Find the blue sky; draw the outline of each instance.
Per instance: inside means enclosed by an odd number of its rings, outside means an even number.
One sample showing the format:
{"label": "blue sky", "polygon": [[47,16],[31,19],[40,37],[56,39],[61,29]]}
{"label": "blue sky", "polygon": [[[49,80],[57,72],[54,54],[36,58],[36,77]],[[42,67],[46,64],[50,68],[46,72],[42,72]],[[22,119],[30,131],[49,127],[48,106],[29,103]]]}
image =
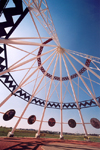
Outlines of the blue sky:
{"label": "blue sky", "polygon": [[[47,3],[54,23],[61,47],[90,55],[100,57],[100,5],[100,1],[98,0],[47,0]],[[14,96],[12,96],[6,103],[6,104],[2,106],[0,111],[4,112],[12,108],[16,110],[16,115],[20,116],[20,115],[22,111],[26,105],[26,102],[25,102],[19,98]],[[15,36],[19,37],[19,33],[20,35],[21,36],[33,36],[33,31],[35,36],[37,36],[34,26],[30,20],[29,15],[27,15],[26,18],[19,27],[21,27],[13,33],[12,37]],[[94,108],[90,108],[82,109],[82,113],[83,117],[85,123],[89,123],[91,118],[96,118],[100,120],[100,109],[97,107],[92,107]],[[38,120],[40,120],[42,115],[43,108],[34,105],[30,105],[25,113],[24,117],[27,118],[32,114],[36,115],[37,119]],[[75,119],[77,123],[81,123],[80,118],[77,110],[64,110],[63,113],[63,121],[67,123],[70,118],[71,118]],[[59,122],[60,122],[60,110],[48,109],[47,108],[44,118],[45,121],[49,120],[49,118],[54,117],[58,123]],[[77,125],[75,129],[71,129],[68,125],[69,124],[64,124],[63,127],[64,128],[64,132],[67,132],[84,133],[82,125]],[[36,123],[31,126],[28,125],[25,119],[22,119],[22,120],[18,126],[18,127],[27,128],[33,128],[38,129],[39,125],[38,121]],[[48,123],[43,123],[42,128],[44,130],[60,131],[60,123],[57,124],[52,128],[51,128],[46,124]],[[2,115],[0,114],[1,125],[4,126],[14,126],[17,119],[15,118],[8,122],[3,121],[2,119]],[[0,93],[1,97],[1,101],[10,93],[2,84]],[[96,129],[94,128],[90,125],[86,125],[86,126],[88,133],[96,133],[100,134],[100,129]],[[47,36],[47,34],[38,22],[36,22],[38,26],[41,36]],[[81,101],[83,100],[87,100],[88,96],[86,95],[80,90],[79,100]],[[16,56],[20,58],[22,53],[21,53],[17,55],[17,51],[15,50],[13,54],[13,58],[14,59],[9,61],[9,66],[16,58]],[[97,96],[99,96],[100,91],[100,87],[96,84],[94,84],[95,91]],[[67,93],[65,102],[68,102],[73,101],[70,95],[70,94]],[[57,94],[54,94],[52,98],[51,97],[51,101],[55,101],[59,102],[58,97],[57,99]],[[77,63],[72,59],[69,57],[73,62],[76,66],[78,70],[83,67]],[[33,91],[31,87],[33,83],[29,87],[25,87],[25,90],[29,91]],[[70,63],[66,60],[68,65],[70,69],[70,73],[73,74],[74,70],[70,68]],[[38,96],[44,99],[45,99],[45,96],[43,96],[43,91],[41,91]],[[16,78],[16,74],[12,73],[12,74],[16,79],[19,83],[20,82],[21,78]],[[10,59],[12,58],[12,57],[9,52],[13,50],[14,49],[8,48],[9,51],[8,55]],[[100,80],[94,78],[90,72],[91,78],[100,83]],[[66,76],[66,73],[64,65],[63,68],[63,75]],[[84,58],[76,57],[81,61],[85,62]],[[58,62],[58,67],[55,73],[59,75],[58,71],[59,69],[59,64]],[[28,47],[19,46],[19,47],[23,48],[27,50]],[[76,88],[75,91],[77,94],[77,86],[73,83]],[[90,84],[86,79],[85,81],[87,82],[88,86],[90,86]],[[63,84],[63,96],[65,91]],[[46,67],[50,63],[48,62],[44,67]],[[68,87],[72,94],[72,92],[70,86]],[[73,81],[78,82],[77,78]],[[31,46],[29,50],[34,49]],[[83,76],[87,76],[86,72]],[[8,6],[12,5],[10,2]],[[52,69],[52,66],[50,71],[49,69],[50,73]],[[96,72],[99,74],[100,76],[100,72]],[[44,50],[47,51],[46,47]],[[58,86],[58,91],[60,91],[59,88]],[[46,57],[43,57],[42,59],[42,60]],[[17,76],[19,75],[20,77],[20,72]],[[65,83],[67,86],[67,81]],[[46,87],[48,90],[48,85]],[[47,77],[47,81],[49,80]],[[35,76],[31,77],[34,78]],[[56,80],[55,83],[57,84]],[[84,88],[83,84],[82,87]],[[51,87],[54,88],[54,86]],[[100,63],[99,66],[100,68]]]}
{"label": "blue sky", "polygon": [[[50,10],[54,23],[57,33],[60,42],[62,47],[67,48],[72,50],[76,50],[80,52],[88,53],[88,54],[96,56],[100,55],[100,51],[99,49],[100,45],[99,41],[100,35],[100,25],[99,27],[100,21],[100,1],[98,0],[70,0],[63,0],[62,2],[59,0],[56,2],[55,0],[53,1],[47,1],[49,6]],[[94,49],[96,50],[94,53]]]}

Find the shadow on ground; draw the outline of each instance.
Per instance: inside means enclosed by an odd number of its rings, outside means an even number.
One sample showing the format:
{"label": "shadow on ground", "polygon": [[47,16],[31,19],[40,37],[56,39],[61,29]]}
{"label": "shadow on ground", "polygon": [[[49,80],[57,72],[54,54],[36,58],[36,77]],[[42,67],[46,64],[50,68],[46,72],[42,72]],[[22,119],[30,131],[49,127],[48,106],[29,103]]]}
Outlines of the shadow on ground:
{"label": "shadow on ground", "polygon": [[100,143],[89,142],[83,141],[74,141],[68,140],[52,139],[41,139],[43,138],[38,139],[32,138],[20,138],[12,137],[10,138],[0,138],[0,150],[29,150],[27,149],[36,150],[73,150],[71,149],[76,150],[100,150]]}

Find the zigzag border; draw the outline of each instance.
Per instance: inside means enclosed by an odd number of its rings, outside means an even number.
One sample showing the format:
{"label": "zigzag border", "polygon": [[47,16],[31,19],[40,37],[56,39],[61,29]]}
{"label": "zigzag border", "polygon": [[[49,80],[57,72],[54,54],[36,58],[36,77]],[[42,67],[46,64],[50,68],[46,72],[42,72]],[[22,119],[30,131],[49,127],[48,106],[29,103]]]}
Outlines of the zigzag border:
{"label": "zigzag border", "polygon": [[[8,73],[5,75],[0,76],[0,81],[7,87],[9,91],[13,94],[13,92],[16,88],[17,86],[18,88],[18,85],[10,73]],[[7,62],[6,46],[4,43],[3,47],[0,47],[0,54],[2,55],[3,53],[4,57],[0,55],[0,72],[1,72],[8,68],[7,63]],[[7,34],[5,38],[9,38],[10,34],[11,35],[18,25],[26,15],[28,12],[29,11],[27,7],[24,12],[21,15],[14,25],[12,27],[8,34]],[[24,100],[28,102],[31,96],[31,94],[30,94],[21,88],[14,94],[14,95],[19,97]],[[90,100],[88,100],[79,102],[79,105],[81,109],[84,108],[93,107],[98,105],[95,103],[93,99]],[[45,100],[35,97],[32,100],[31,104],[40,105],[38,106],[44,107],[45,103]],[[77,109],[76,103],[72,103],[73,102],[69,103],[63,103],[63,109]],[[47,104],[47,108],[61,109],[60,108],[60,103],[54,102],[50,102],[50,100]],[[5,6],[4,4],[3,7],[4,9],[7,3],[7,0],[1,0],[0,3],[1,1],[5,2]],[[96,98],[99,103],[100,103],[100,97],[98,97]],[[0,11],[3,12],[1,9],[1,8],[0,6]]]}

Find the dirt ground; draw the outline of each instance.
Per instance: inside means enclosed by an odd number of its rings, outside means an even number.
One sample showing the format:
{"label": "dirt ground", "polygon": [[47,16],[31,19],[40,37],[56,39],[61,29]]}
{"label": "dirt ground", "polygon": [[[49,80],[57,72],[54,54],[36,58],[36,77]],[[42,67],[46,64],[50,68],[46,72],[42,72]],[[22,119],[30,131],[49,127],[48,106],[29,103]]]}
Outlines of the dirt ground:
{"label": "dirt ground", "polygon": [[6,138],[8,137],[4,137],[0,138],[0,150],[29,150],[27,149],[36,150],[50,150],[48,149],[53,150],[68,150],[72,149],[73,150],[99,150],[100,148],[100,143],[91,142],[85,141],[76,141],[68,140],[52,139],[48,139],[42,138],[38,139],[34,138],[18,138],[14,137]]}

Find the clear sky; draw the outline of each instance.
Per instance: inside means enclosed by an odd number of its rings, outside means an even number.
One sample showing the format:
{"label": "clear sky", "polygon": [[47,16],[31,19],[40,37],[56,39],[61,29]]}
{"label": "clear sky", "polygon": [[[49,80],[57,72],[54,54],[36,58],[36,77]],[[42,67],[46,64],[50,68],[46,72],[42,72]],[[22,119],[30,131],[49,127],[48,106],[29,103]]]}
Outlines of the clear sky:
{"label": "clear sky", "polygon": [[[61,47],[90,55],[95,56],[100,58],[100,0],[47,0],[47,2],[53,21],[60,43]],[[30,37],[28,36],[34,37],[38,36],[32,21],[29,15],[27,15],[16,30],[11,37],[21,37],[25,36]],[[64,132],[84,133],[83,128],[81,124],[77,124],[76,128],[73,129],[69,127],[67,123],[70,118],[75,119],[76,123],[81,123],[80,117],[78,111],[70,109],[72,110],[63,110],[63,121],[64,123],[63,128]],[[23,117],[28,118],[31,114],[36,115],[37,119],[37,122],[30,126],[28,124],[26,119],[22,119],[17,128],[31,128],[38,129],[39,125],[39,120],[41,119],[43,108],[35,105],[30,104]],[[26,102],[17,97],[13,96],[0,108],[0,112],[5,112],[10,109],[16,109],[16,116],[20,116],[23,110],[26,105]],[[53,128],[49,127],[47,123],[44,122],[42,126],[42,130],[60,131],[60,110],[52,109],[47,108],[44,118],[44,121],[48,121],[52,117],[56,119],[57,124]],[[96,107],[88,108],[81,110],[83,117],[85,123],[89,123],[91,118],[97,118],[100,122],[100,108]],[[19,58],[25,55],[27,55],[22,52],[16,53],[18,52],[15,48],[8,47],[8,52],[7,54],[9,58],[9,66]],[[91,99],[87,94],[80,89],[79,96],[78,93],[78,88],[75,84],[75,82],[78,83],[78,78],[73,80],[74,88],[79,101]],[[96,96],[100,96],[100,80],[96,79],[90,72],[91,79],[99,83],[99,85],[92,82]],[[0,83],[0,102],[11,93]],[[3,121],[2,114],[0,114],[1,126],[14,126],[18,118],[14,118],[7,122]],[[64,102],[74,102],[72,96],[72,91],[69,83],[67,92],[65,96]],[[26,71],[21,72],[17,72],[12,73],[13,76],[18,83],[21,81],[22,77]],[[100,134],[100,129],[95,129],[90,124],[86,124],[86,128],[89,133],[96,133]],[[36,20],[34,17],[40,33],[42,37],[44,36],[49,37],[49,36],[42,27]],[[69,55],[69,57],[77,69],[78,70],[82,69],[82,65],[80,65],[73,59]],[[45,92],[45,88],[35,96],[45,99]],[[56,91],[49,101],[59,102]],[[17,46],[28,51],[32,50],[37,47],[27,46]],[[31,85],[25,87],[24,89],[31,93],[35,81],[30,84]],[[67,76],[65,67],[62,60],[62,76]],[[66,60],[67,64],[71,74],[75,73],[67,59]],[[55,74],[56,76],[60,74],[59,69],[59,64],[58,62],[57,67]],[[85,81],[92,91],[91,83],[84,78]],[[76,56],[79,60],[85,63],[85,59],[80,57]],[[52,64],[50,70],[49,68],[49,73],[53,74],[52,73],[53,68],[54,64]],[[86,91],[87,91],[81,81],[79,80],[81,87]],[[63,89],[62,93],[64,98],[65,91],[65,87],[63,84]],[[48,66],[50,62],[48,61],[44,66],[44,68]],[[60,84],[57,88],[58,94],[60,91]],[[100,75],[100,71],[93,70],[99,75]],[[88,78],[87,72],[82,75]],[[29,80],[36,78],[37,74],[36,74]],[[10,0],[9,6],[14,6]],[[47,58],[45,57],[41,58],[42,62]],[[45,47],[44,52],[50,49],[46,48]],[[47,83],[46,89],[47,91],[49,87]],[[66,80],[65,85],[67,86],[68,82]],[[45,81],[50,81],[47,77]],[[40,88],[44,85],[44,81],[40,87]],[[54,83],[51,92],[52,93],[54,87]],[[56,86],[58,83],[56,80],[55,82]],[[94,67],[92,63],[90,67]],[[100,68],[100,64],[97,64],[99,68]],[[39,72],[39,76],[43,73]],[[36,82],[39,83],[40,79]],[[51,44],[55,44],[52,41]],[[29,66],[29,63],[25,68]],[[70,95],[68,91],[70,91],[71,95]],[[0,21],[4,19],[2,18]],[[16,20],[16,16],[14,19]]]}

